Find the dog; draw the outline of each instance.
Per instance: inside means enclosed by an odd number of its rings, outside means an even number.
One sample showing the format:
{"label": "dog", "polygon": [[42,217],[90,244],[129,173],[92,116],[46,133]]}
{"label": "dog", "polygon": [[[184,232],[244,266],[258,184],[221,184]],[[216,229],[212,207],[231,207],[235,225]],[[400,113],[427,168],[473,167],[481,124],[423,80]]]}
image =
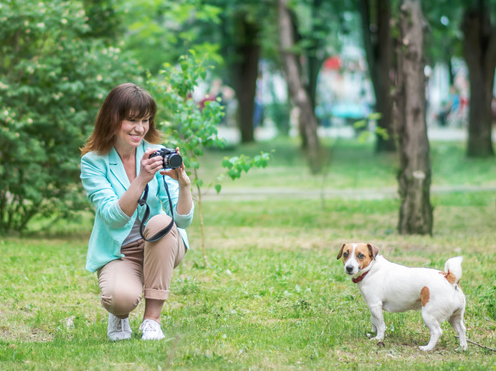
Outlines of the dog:
{"label": "dog", "polygon": [[359,289],[367,304],[371,315],[372,331],[377,335],[370,340],[383,340],[386,328],[383,316],[383,310],[390,312],[404,312],[410,310],[421,310],[423,320],[430,331],[430,339],[427,345],[418,347],[423,351],[429,351],[433,350],[442,334],[440,323],[447,319],[459,336],[459,343],[462,350],[467,350],[466,329],[463,320],[466,300],[459,283],[462,276],[461,264],[463,257],[450,258],[445,264],[444,271],[426,268],[412,268],[390,262],[379,254],[379,248],[371,244],[359,243],[343,244],[337,256],[338,260],[343,258],[345,273],[352,277],[352,281],[357,284]]}

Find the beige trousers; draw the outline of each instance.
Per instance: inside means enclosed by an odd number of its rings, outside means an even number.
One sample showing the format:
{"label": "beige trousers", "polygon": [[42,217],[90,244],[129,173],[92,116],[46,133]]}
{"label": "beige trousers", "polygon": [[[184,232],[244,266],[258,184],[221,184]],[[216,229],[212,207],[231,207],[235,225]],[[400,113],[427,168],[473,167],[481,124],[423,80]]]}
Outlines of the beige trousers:
{"label": "beige trousers", "polygon": [[[123,316],[128,314],[138,306],[144,293],[144,299],[151,299],[164,300],[168,299],[170,285],[173,269],[179,265],[186,253],[186,248],[175,224],[170,232],[161,239],[155,242],[146,242],[142,239],[121,247],[121,253],[125,255],[124,257],[110,262],[97,271],[101,295],[101,303],[107,311],[117,316]],[[145,238],[149,238],[169,224],[171,217],[161,214],[153,217],[148,221],[144,233]]]}

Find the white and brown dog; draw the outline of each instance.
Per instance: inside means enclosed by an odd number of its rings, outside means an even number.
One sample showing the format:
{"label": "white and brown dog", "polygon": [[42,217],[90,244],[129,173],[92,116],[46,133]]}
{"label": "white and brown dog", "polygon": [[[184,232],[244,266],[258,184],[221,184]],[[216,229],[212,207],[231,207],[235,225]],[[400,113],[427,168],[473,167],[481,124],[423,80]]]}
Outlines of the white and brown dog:
{"label": "white and brown dog", "polygon": [[465,306],[465,297],[459,284],[462,273],[461,265],[463,258],[459,257],[451,258],[445,263],[444,272],[433,269],[423,268],[411,268],[390,262],[380,255],[377,247],[370,244],[360,243],[343,244],[336,259],[343,257],[345,273],[352,277],[352,281],[356,283],[369,308],[371,314],[372,330],[376,335],[372,340],[383,340],[386,328],[383,317],[383,310],[390,312],[402,312],[410,310],[421,310],[423,319],[430,331],[431,336],[428,345],[418,347],[424,351],[432,351],[442,334],[441,322],[447,320],[459,335],[460,349],[467,350],[466,329],[463,322]]}

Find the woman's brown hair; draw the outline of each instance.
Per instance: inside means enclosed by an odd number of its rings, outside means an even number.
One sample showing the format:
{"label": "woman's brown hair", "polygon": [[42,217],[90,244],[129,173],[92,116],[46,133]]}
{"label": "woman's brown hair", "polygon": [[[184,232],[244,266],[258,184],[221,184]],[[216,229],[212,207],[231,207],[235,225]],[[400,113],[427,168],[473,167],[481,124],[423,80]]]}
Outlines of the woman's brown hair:
{"label": "woman's brown hair", "polygon": [[96,119],[94,131],[90,136],[81,151],[83,155],[91,151],[95,151],[100,155],[109,153],[115,143],[116,137],[115,135],[120,128],[123,120],[128,119],[137,119],[146,117],[150,118],[148,131],[144,138],[147,142],[155,144],[159,143],[161,139],[160,133],[156,128],[154,120],[156,114],[157,108],[155,101],[147,91],[136,85],[131,83],[124,83],[112,89],[105,99]]}

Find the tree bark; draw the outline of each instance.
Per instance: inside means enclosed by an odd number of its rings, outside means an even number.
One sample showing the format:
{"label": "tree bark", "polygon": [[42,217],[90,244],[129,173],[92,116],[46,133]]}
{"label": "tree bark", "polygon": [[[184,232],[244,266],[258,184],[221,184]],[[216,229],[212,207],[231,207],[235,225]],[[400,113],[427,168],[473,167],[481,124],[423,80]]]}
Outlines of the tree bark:
{"label": "tree bark", "polygon": [[239,104],[238,109],[239,125],[241,136],[241,142],[246,143],[254,142],[254,129],[253,122],[254,106],[258,73],[258,67],[260,51],[259,38],[259,32],[260,30],[258,25],[248,20],[245,13],[238,14],[239,19],[237,23],[238,29],[238,40],[236,40],[235,53],[235,61],[233,65],[233,85]]}
{"label": "tree bark", "polygon": [[305,133],[306,145],[306,151],[308,158],[311,171],[315,173],[319,171],[322,165],[322,160],[320,154],[320,144],[317,132],[318,125],[309,95],[303,84],[298,64],[297,55],[291,50],[294,46],[294,36],[290,13],[287,6],[287,0],[278,0],[278,7],[279,30],[281,53],[283,59],[284,71],[285,77],[292,102],[299,110],[299,120],[300,126]]}
{"label": "tree bark", "polygon": [[470,90],[469,117],[467,152],[467,157],[488,157],[494,155],[492,143],[492,111],[491,107],[493,96],[493,89],[496,61],[496,29],[490,25],[489,11],[483,1],[477,1],[478,7],[467,9],[463,16],[462,31],[464,35],[463,50],[469,73]]}
{"label": "tree bark", "polygon": [[[310,46],[306,48],[307,64],[307,72],[308,76],[307,89],[312,107],[315,111],[317,100],[317,89],[319,72],[325,59],[323,53],[319,53],[323,43],[321,37],[318,36],[324,32],[323,25],[319,22],[312,22],[312,33]],[[312,19],[314,20],[319,19],[319,12],[322,12],[322,6],[323,0],[313,0],[312,5]]]}
{"label": "tree bark", "polygon": [[397,97],[398,109],[398,124],[400,167],[398,178],[401,203],[399,217],[398,230],[400,234],[432,234],[433,220],[433,211],[430,200],[431,169],[425,115],[425,79],[424,72],[422,14],[420,0],[403,0],[400,4],[400,42],[398,56],[398,93]]}
{"label": "tree bark", "polygon": [[[363,37],[370,74],[376,99],[376,105],[375,110],[381,114],[381,118],[377,122],[378,127],[384,129],[376,134],[376,152],[394,152],[396,149],[396,140],[394,131],[393,108],[393,99],[391,95],[391,76],[393,52],[393,44],[390,32],[390,27],[391,9],[390,0],[360,0],[359,4],[359,8],[361,16]],[[382,134],[384,131],[386,135]]]}

